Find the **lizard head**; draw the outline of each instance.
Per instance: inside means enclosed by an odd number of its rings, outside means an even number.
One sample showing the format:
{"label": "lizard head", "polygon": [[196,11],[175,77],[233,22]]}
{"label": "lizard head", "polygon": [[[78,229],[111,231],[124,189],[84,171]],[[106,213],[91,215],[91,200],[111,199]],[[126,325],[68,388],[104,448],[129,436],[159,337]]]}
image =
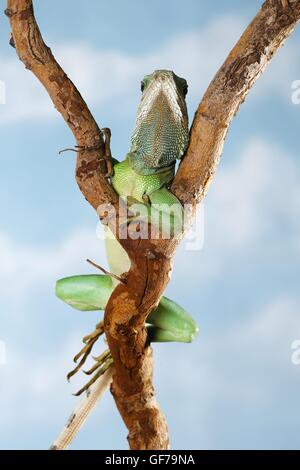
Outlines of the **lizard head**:
{"label": "lizard head", "polygon": [[188,88],[186,80],[175,75],[174,72],[165,70],[158,70],[150,74],[145,76],[141,83],[141,87],[142,95],[137,114],[136,123],[132,138],[132,146],[128,157],[132,167],[137,173],[146,175],[156,173],[163,170],[167,167],[175,165],[175,160],[181,158],[187,147],[189,137],[188,118],[185,98]]}

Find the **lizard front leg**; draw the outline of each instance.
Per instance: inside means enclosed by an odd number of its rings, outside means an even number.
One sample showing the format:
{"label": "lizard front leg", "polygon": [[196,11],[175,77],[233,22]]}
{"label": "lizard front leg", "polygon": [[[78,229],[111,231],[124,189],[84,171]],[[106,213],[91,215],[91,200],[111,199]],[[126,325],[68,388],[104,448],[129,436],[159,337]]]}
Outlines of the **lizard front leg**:
{"label": "lizard front leg", "polygon": [[[176,237],[183,233],[184,225],[184,210],[178,199],[166,188],[162,188],[149,194],[144,194],[143,198],[144,203],[141,202],[132,197],[127,197],[127,201],[129,208],[129,214],[126,222],[129,227],[134,222],[132,233],[135,233],[135,224],[142,220],[145,223],[150,223],[153,227],[157,228],[162,235],[162,237],[167,239],[172,237]],[[143,232],[141,232],[141,236],[143,236]],[[129,234],[131,233],[129,229]]]}
{"label": "lizard front leg", "polygon": [[114,164],[111,152],[110,144],[111,138],[111,132],[109,128],[102,128],[101,131],[104,134],[105,138],[104,155],[104,159],[106,163],[107,169],[106,177],[111,177],[113,174],[113,166]]}

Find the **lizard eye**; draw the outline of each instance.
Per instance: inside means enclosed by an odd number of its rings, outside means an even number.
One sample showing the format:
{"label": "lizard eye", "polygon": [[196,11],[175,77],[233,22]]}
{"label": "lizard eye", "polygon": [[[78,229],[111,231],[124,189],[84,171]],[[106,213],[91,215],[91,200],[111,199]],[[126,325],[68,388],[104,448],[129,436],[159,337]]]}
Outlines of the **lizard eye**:
{"label": "lizard eye", "polygon": [[141,82],[141,92],[143,92],[145,87],[145,86],[144,82]]}

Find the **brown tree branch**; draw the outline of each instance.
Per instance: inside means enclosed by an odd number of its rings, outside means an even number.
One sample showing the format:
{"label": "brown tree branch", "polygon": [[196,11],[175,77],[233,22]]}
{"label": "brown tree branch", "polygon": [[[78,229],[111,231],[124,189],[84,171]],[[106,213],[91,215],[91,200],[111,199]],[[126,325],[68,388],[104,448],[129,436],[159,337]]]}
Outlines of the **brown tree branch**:
{"label": "brown tree branch", "polygon": [[276,52],[292,32],[300,18],[300,2],[296,0],[267,0],[243,34],[210,84],[196,112],[191,130],[189,147],[173,182],[172,191],[182,202],[191,204],[195,207],[204,197],[216,170],[221,154],[230,123],[250,90]]}
{"label": "brown tree branch", "polygon": [[[162,277],[165,281],[151,292],[148,290],[160,271],[160,265],[165,256],[137,242],[129,240],[119,240],[130,256],[132,263],[126,286],[119,286],[109,302],[105,316],[105,326],[106,334],[115,365],[115,371],[112,390],[123,418],[129,429],[129,440],[131,448],[165,449],[168,445],[168,433],[165,419],[158,407],[154,398],[154,391],[152,383],[152,353],[147,341],[147,337],[144,324],[147,316],[157,303],[166,284],[166,280],[162,269]],[[35,19],[31,0],[8,0],[5,13],[9,18],[15,47],[19,57],[27,69],[31,70],[44,86],[57,109],[61,114],[73,133],[80,148],[87,148],[91,150],[78,152],[76,178],[82,193],[96,210],[103,204],[114,205],[118,217],[118,198],[104,176],[106,169],[101,168],[101,159],[105,150],[98,126],[79,92],[56,61],[49,48],[45,45]],[[167,275],[169,270],[165,267]]]}
{"label": "brown tree branch", "polygon": [[[152,380],[152,353],[147,341],[145,321],[150,311],[157,306],[169,280],[172,267],[172,258],[182,236],[172,240],[133,240],[119,240],[131,259],[131,268],[126,277],[126,284],[119,284],[109,300],[104,319],[105,331],[113,358],[115,369],[112,392],[121,415],[129,430],[129,441],[131,449],[164,449],[168,447],[168,435],[166,422],[155,401]],[[293,29],[300,17],[300,0],[267,0],[234,48],[210,85],[196,113],[192,128],[189,148],[172,185],[172,190],[182,202],[192,204],[191,221],[197,204],[204,196],[216,169],[229,125],[246,95],[273,55]],[[32,70],[45,87],[54,103],[75,135],[78,145],[91,148],[99,148],[99,152],[94,150],[79,153],[77,157],[77,178],[81,191],[95,209],[100,204],[110,202],[117,208],[116,196],[104,177],[104,170],[100,166],[99,159],[104,151],[99,129],[81,96],[55,60],[49,48],[44,44],[33,15],[31,0],[9,0],[6,12],[10,19],[16,51],[26,67]]]}
{"label": "brown tree branch", "polygon": [[27,69],[31,70],[44,86],[56,108],[60,113],[71,130],[79,147],[87,148],[87,150],[78,152],[76,177],[80,188],[85,197],[95,209],[101,204],[110,202],[115,204],[118,198],[105,178],[105,165],[101,165],[104,155],[104,145],[100,130],[81,95],[75,86],[62,69],[55,59],[50,49],[44,42],[34,16],[32,0],[8,0],[5,12],[9,18],[13,35],[13,42],[19,57]]}

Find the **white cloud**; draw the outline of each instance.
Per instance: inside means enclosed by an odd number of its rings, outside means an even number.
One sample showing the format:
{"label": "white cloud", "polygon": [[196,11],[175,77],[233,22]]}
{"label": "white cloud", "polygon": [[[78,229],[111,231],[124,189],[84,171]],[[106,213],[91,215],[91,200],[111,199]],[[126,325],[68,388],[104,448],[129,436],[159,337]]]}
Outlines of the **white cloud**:
{"label": "white cloud", "polygon": [[[171,291],[173,284],[185,285],[185,289],[196,290],[199,285],[203,286],[210,285],[213,279],[220,279],[227,272],[229,264],[238,259],[241,265],[253,248],[261,247],[262,252],[272,253],[272,243],[277,253],[279,243],[286,244],[296,257],[300,255],[300,171],[296,158],[277,145],[260,138],[254,138],[249,140],[241,150],[240,155],[220,166],[205,201],[204,222],[204,243],[202,249],[190,250],[185,242],[180,247],[177,253],[174,265],[173,282],[170,287]],[[276,258],[279,264],[280,260]]]}
{"label": "white cloud", "polygon": [[[120,104],[120,99],[125,104],[132,105],[132,99],[139,91],[139,83],[143,75],[159,68],[169,68],[186,77],[190,83],[190,97],[199,96],[199,92],[206,86],[241,32],[243,23],[239,16],[223,16],[211,21],[202,31],[187,32],[172,38],[159,49],[146,55],[132,55],[116,50],[98,50],[88,44],[81,42],[52,45],[53,52],[67,73],[78,87],[89,104],[118,103],[118,113],[123,108]],[[46,93],[31,72],[25,71],[23,65],[14,57],[0,59],[1,78],[7,85],[7,104],[1,110],[1,119],[2,123],[29,118],[38,118],[56,114]]]}
{"label": "white cloud", "polygon": [[[197,275],[192,276],[191,283],[208,282],[224,273],[228,258],[235,254],[242,256],[251,246],[267,240],[268,246],[278,235],[278,228],[284,227],[287,232],[288,242],[296,257],[300,252],[300,225],[299,221],[300,203],[300,172],[295,158],[275,144],[269,144],[264,139],[250,139],[241,151],[240,156],[224,166],[220,167],[207,197],[204,220],[205,226],[204,247],[202,251],[188,251],[183,243],[177,255],[175,265],[175,280],[184,279],[193,266],[198,265]],[[96,237],[96,231],[81,229],[56,245],[32,247],[17,244],[6,235],[0,232],[0,256],[1,260],[0,283],[2,303],[10,304],[15,301],[15,286],[18,285],[18,297],[27,296],[27,290],[41,282],[54,284],[56,279],[74,273],[91,271],[85,260],[89,258],[96,260],[102,265],[106,265],[103,242]]]}
{"label": "white cloud", "polygon": [[7,365],[0,367],[1,385],[0,394],[1,396],[0,405],[2,421],[7,426],[14,426],[16,421],[28,419],[34,421],[47,418],[47,420],[56,419],[48,411],[45,402],[55,393],[59,399],[57,403],[58,408],[56,413],[61,413],[63,418],[64,406],[68,403],[70,394],[72,387],[67,384],[65,378],[65,372],[70,366],[72,356],[78,347],[78,339],[74,333],[68,337],[64,343],[57,351],[52,350],[50,354],[45,354],[41,356],[35,355],[21,347],[19,351],[12,349],[8,344],[7,349]]}
{"label": "white cloud", "polygon": [[[5,343],[6,355],[6,364],[0,364],[0,412],[1,416],[0,435],[0,448],[6,441],[15,448],[26,447],[35,448],[35,440],[30,441],[30,435],[16,437],[20,428],[29,430],[39,429],[42,436],[37,442],[46,449],[61,429],[78,400],[71,395],[87,381],[87,377],[82,374],[73,380],[70,386],[66,380],[66,374],[73,366],[72,359],[82,346],[81,338],[90,331],[99,320],[99,312],[85,314],[77,313],[67,307],[61,309],[63,313],[52,311],[52,304],[57,311],[60,304],[55,302],[54,287],[56,279],[68,275],[95,272],[84,260],[88,257],[106,266],[103,248],[103,242],[96,237],[96,231],[88,230],[83,228],[76,231],[60,243],[36,247],[23,245],[12,240],[5,234],[0,234],[0,306],[1,315],[0,328],[0,340]],[[110,408],[101,407],[100,411],[102,419],[110,414]],[[97,344],[96,353],[107,346]],[[43,296],[46,288],[47,295]]]}
{"label": "white cloud", "polygon": [[[187,78],[190,85],[188,100],[194,106],[245,27],[244,21],[238,16],[224,15],[212,20],[200,31],[187,32],[169,39],[159,49],[143,55],[135,55],[115,50],[99,50],[88,44],[81,42],[52,45],[53,52],[89,104],[93,105],[106,104],[111,109],[118,108],[118,113],[127,111],[132,105],[132,99],[139,95],[139,83],[143,75],[159,68],[168,68]],[[0,58],[1,79],[6,83],[7,93],[7,104],[1,107],[0,119],[3,124],[18,120],[43,118],[55,115],[55,111],[46,93],[31,72],[24,70],[24,66],[17,60],[16,55],[9,58]],[[263,96],[270,93],[290,93],[291,81],[297,78],[298,48],[293,44],[288,43],[264,79],[262,85],[257,88],[256,96]]]}
{"label": "white cloud", "polygon": [[23,64],[22,65],[15,54],[9,58],[0,56],[0,60],[1,80],[6,84],[6,104],[2,105],[0,109],[0,124],[2,125],[31,118],[35,119],[40,118],[44,118],[50,116],[55,116],[56,110],[54,109],[46,92],[31,72],[25,70]]}
{"label": "white cloud", "polygon": [[[55,48],[55,53],[69,75],[73,79],[89,102],[102,103],[121,99],[130,105],[132,98],[139,89],[138,85],[143,75],[156,69],[163,68],[171,69],[188,80],[189,88],[188,100],[193,102],[199,100],[211,80],[246,27],[245,21],[239,15],[224,15],[213,19],[199,31],[189,31],[170,39],[157,50],[145,55],[132,55],[114,50],[99,51],[84,43],[66,44]],[[255,88],[254,96],[261,97],[268,95],[277,95],[290,98],[292,81],[297,78],[299,71],[299,47],[290,40],[277,54]],[[74,57],[79,58],[75,62]]]}
{"label": "white cloud", "polygon": [[206,215],[209,223],[222,229],[220,237],[220,230],[211,234],[222,246],[230,244],[236,248],[244,248],[248,243],[252,244],[274,230],[274,225],[279,221],[289,227],[298,239],[300,226],[298,222],[300,207],[299,202],[300,180],[300,171],[295,159],[276,144],[269,143],[263,139],[253,138],[243,148],[240,155],[232,164],[228,164],[219,171],[210,191],[206,208]]}
{"label": "white cloud", "polygon": [[[159,68],[168,68],[187,78],[189,85],[188,101],[195,104],[239,37],[246,25],[241,16],[225,15],[213,19],[199,31],[190,31],[169,39],[160,49],[144,55],[134,55],[116,50],[101,50],[82,42],[52,45],[53,52],[89,104],[94,105],[105,103],[110,108],[116,106],[118,113],[127,111],[128,107],[132,106],[132,97],[138,97],[140,76]],[[6,83],[7,95],[7,104],[1,107],[0,122],[4,124],[19,120],[52,117],[56,115],[56,111],[53,107],[48,96],[42,86],[30,72],[13,56],[9,58],[0,58],[1,79]],[[298,78],[299,50],[296,44],[288,40],[287,45],[277,55],[252,94],[258,97],[274,94],[290,99],[292,81]]]}
{"label": "white cloud", "polygon": [[[285,381],[284,396],[289,401],[289,388],[294,386],[296,368],[290,362],[291,342],[300,337],[299,321],[300,299],[296,296],[282,294],[261,306],[257,300],[255,308],[244,320],[236,318],[235,324],[231,321],[222,331],[211,334],[201,329],[199,340],[191,345],[154,345],[158,358],[156,375],[161,397],[160,401],[170,420],[170,427],[175,429],[175,447],[186,446],[181,430],[186,427],[205,430],[192,438],[194,442],[209,447],[220,445],[213,425],[216,408],[220,402],[226,410],[258,410],[268,423],[270,411],[279,410],[281,381]],[[195,290],[195,285],[214,282],[215,277],[223,275],[226,267],[226,277],[230,277],[230,265],[226,264],[228,257],[232,260],[236,249],[238,258],[252,244],[257,244],[272,233],[277,220],[290,228],[297,242],[299,234],[299,201],[300,175],[293,158],[277,146],[260,139],[252,139],[245,147],[238,158],[221,169],[210,191],[206,212],[208,226],[206,236],[211,250],[205,247],[203,253],[187,253],[181,250],[176,261],[176,273],[171,285],[187,297],[188,288]],[[36,334],[36,312],[27,307],[27,300],[35,296],[45,285],[53,284],[57,278],[67,275],[90,271],[84,260],[89,257],[105,265],[103,243],[97,239],[94,231],[83,229],[57,244],[33,247],[16,243],[4,234],[0,234],[0,248],[1,270],[0,278],[1,318],[1,340],[9,322],[13,325],[7,334],[12,340],[14,335],[20,333],[20,325],[26,320],[26,333]],[[0,405],[3,425],[12,428],[27,420],[45,429],[58,418],[60,427],[73,405],[69,395],[76,387],[68,387],[64,381],[65,373],[71,365],[71,358],[78,349],[81,336],[89,331],[89,326],[64,330],[63,322],[57,327],[68,332],[55,353],[55,344],[40,357],[34,354],[27,344],[16,348],[8,342],[7,354],[9,363],[5,368],[0,368],[1,379],[5,387],[1,389],[2,401]],[[229,419],[225,411],[218,417],[220,429],[225,429]],[[45,297],[45,314],[50,315],[49,299]],[[51,415],[43,403],[51,403]],[[257,417],[257,429],[264,425]],[[176,374],[170,365],[176,363]],[[289,420],[288,409],[283,406]],[[52,323],[45,321],[45,328]]]}
{"label": "white cloud", "polygon": [[[132,55],[114,50],[103,51],[95,49],[85,43],[67,44],[54,48],[54,52],[68,74],[72,78],[89,102],[100,103],[106,103],[112,100],[117,101],[120,105],[120,99],[130,105],[133,97],[139,93],[139,84],[144,74],[149,73],[153,70],[163,68],[174,70],[177,74],[185,76],[190,84],[189,91],[189,98],[199,97],[199,92],[203,91],[241,33],[243,28],[243,22],[239,16],[226,15],[213,20],[204,28],[200,31],[187,32],[170,39],[157,50],[145,55]],[[73,57],[77,57],[76,62]],[[119,106],[119,111],[123,108]]]}
{"label": "white cloud", "polygon": [[299,50],[296,40],[295,42],[292,37],[287,40],[284,46],[280,49],[272,59],[266,70],[258,81],[251,93],[253,97],[262,98],[267,96],[278,97],[284,100],[286,104],[291,103],[292,91],[292,82],[300,78],[299,57]]}
{"label": "white cloud", "polygon": [[90,258],[104,264],[106,263],[105,258],[103,242],[97,238],[96,231],[88,230],[83,228],[72,234],[64,240],[56,245],[37,247],[22,245],[13,241],[5,233],[0,233],[0,249],[1,269],[0,274],[1,294],[2,302],[4,298],[10,299],[17,286],[19,294],[26,291],[36,283],[47,282],[63,276],[76,273],[82,271],[90,271],[90,266],[85,262],[86,258]]}
{"label": "white cloud", "polygon": [[[272,430],[274,421],[280,421],[285,416],[285,427],[293,426],[294,418],[298,419],[297,404],[293,391],[298,384],[299,368],[291,363],[291,342],[300,336],[300,297],[281,296],[273,299],[243,319],[236,319],[235,325],[230,324],[219,332],[203,333],[192,345],[173,348],[155,345],[153,349],[158,349],[154,355],[160,359],[156,363],[156,380],[162,406],[168,417],[171,426],[181,429],[175,437],[174,447],[187,446],[194,448],[230,448],[230,438],[236,448],[252,448],[268,443],[268,439],[264,434],[266,429]],[[244,427],[242,421],[246,412],[248,417]],[[282,436],[278,444],[284,447],[285,442]],[[238,435],[236,426],[241,428],[241,436]],[[176,403],[176,417],[172,409]]]}

